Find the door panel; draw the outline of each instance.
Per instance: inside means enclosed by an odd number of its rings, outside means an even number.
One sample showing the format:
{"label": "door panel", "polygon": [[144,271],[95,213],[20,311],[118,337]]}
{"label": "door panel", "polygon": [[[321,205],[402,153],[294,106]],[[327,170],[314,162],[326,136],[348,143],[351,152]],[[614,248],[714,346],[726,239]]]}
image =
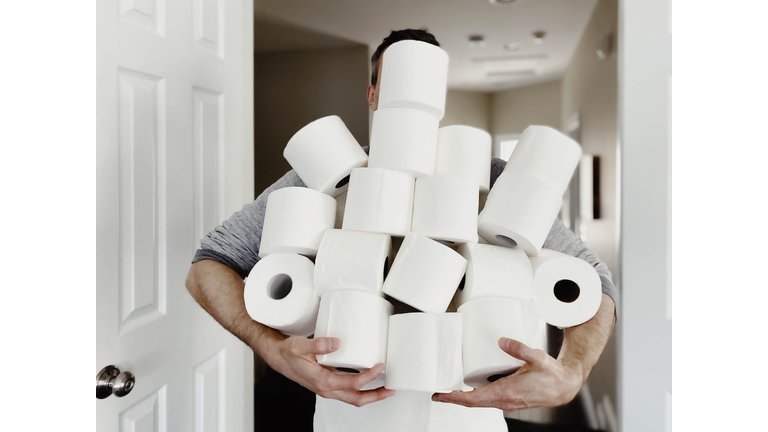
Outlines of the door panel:
{"label": "door panel", "polygon": [[224,195],[223,187],[224,183],[220,177],[223,173],[224,150],[223,146],[224,124],[224,96],[216,92],[196,87],[193,91],[194,97],[194,108],[195,180],[195,244],[199,244],[201,238],[218,224],[224,217]]}
{"label": "door panel", "polygon": [[222,328],[190,298],[184,285],[191,260],[202,236],[253,198],[252,177],[252,48],[253,4],[246,0],[106,0],[97,3],[97,345],[96,371],[111,363],[136,375],[136,385],[129,395],[97,400],[97,429],[101,431],[252,430],[253,372],[252,351]]}
{"label": "door panel", "polygon": [[120,335],[165,316],[165,281],[162,276],[166,273],[164,256],[165,250],[164,190],[165,178],[164,164],[160,163],[159,156],[163,152],[165,139],[159,128],[164,122],[160,115],[165,111],[164,82],[161,78],[120,68],[118,72],[119,88],[118,92],[119,176],[119,228],[120,232],[119,281]]}

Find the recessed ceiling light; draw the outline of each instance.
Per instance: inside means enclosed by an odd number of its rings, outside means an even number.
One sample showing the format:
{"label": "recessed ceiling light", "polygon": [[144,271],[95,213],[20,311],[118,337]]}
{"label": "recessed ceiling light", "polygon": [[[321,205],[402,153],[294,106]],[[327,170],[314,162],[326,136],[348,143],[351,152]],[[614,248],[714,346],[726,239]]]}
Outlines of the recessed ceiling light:
{"label": "recessed ceiling light", "polygon": [[525,69],[527,70],[510,71],[488,72],[486,73],[486,77],[490,78],[497,77],[505,77],[509,78],[514,77],[519,77],[534,76],[539,74],[539,70],[535,69]]}
{"label": "recessed ceiling light", "polygon": [[534,37],[533,42],[536,44],[542,44],[546,35],[545,31],[538,30],[540,31],[534,31],[533,36]]}
{"label": "recessed ceiling light", "polygon": [[548,54],[544,53],[536,53],[534,54],[527,54],[509,55],[500,56],[484,57],[477,57],[472,59],[472,63],[498,62],[502,62],[516,60],[544,60],[548,59]]}
{"label": "recessed ceiling light", "polygon": [[509,43],[504,45],[504,49],[507,51],[517,51],[521,48],[521,44],[516,42],[512,42],[514,43]]}
{"label": "recessed ceiling light", "polygon": [[519,2],[519,0],[490,0],[488,1],[492,4],[510,4]]}
{"label": "recessed ceiling light", "polygon": [[476,35],[472,35],[468,36],[469,46],[473,48],[478,47],[484,47],[485,45],[485,40],[483,35],[475,34]]}

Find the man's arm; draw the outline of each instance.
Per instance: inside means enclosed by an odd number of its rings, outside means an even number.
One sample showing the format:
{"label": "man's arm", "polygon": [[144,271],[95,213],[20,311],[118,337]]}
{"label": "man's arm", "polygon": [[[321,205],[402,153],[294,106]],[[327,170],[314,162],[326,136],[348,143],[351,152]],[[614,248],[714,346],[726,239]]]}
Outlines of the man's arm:
{"label": "man's arm", "polygon": [[394,391],[382,388],[366,391],[358,390],[377,377],[384,369],[384,364],[378,364],[368,371],[357,375],[341,376],[333,373],[319,365],[316,360],[316,355],[326,354],[336,351],[340,345],[339,338],[319,338],[310,340],[304,337],[285,337],[278,332],[252,320],[246,311],[243,297],[244,283],[237,273],[225,265],[211,260],[203,260],[192,264],[187,280],[187,288],[198,303],[225,328],[251,347],[276,371],[323,397],[337,399],[356,406],[362,406],[394,395]]}
{"label": "man's arm", "polygon": [[581,368],[579,388],[584,384],[603,351],[613,331],[616,322],[614,300],[609,296],[603,293],[601,304],[595,316],[583,324],[565,329],[564,341],[557,359],[565,366],[573,369]]}
{"label": "man's arm", "polygon": [[192,264],[186,282],[187,289],[196,301],[221,325],[249,346],[263,358],[272,357],[278,343],[285,339],[280,333],[251,319],[245,308],[244,299],[244,282],[236,272],[224,264],[211,260],[203,260]]}
{"label": "man's arm", "polygon": [[319,338],[311,340],[304,337],[285,337],[278,332],[252,320],[245,309],[243,294],[245,285],[243,280],[257,262],[267,198],[272,191],[285,187],[305,185],[294,171],[290,171],[257,198],[208,234],[201,242],[201,247],[196,253],[187,278],[187,288],[198,303],[225,328],[251,347],[276,371],[323,397],[337,399],[357,406],[361,406],[391,396],[395,392],[384,388],[362,392],[358,390],[374,379],[384,368],[383,364],[377,365],[368,372],[354,376],[339,376],[320,366],[316,360],[316,355],[327,354],[337,350],[341,342],[336,338]]}

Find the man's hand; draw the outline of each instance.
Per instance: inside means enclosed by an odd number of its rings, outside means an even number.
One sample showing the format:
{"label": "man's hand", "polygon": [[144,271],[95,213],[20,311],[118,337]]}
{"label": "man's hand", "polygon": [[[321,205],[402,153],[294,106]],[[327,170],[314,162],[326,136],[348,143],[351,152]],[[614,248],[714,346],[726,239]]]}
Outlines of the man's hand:
{"label": "man's hand", "polygon": [[373,380],[385,368],[382,363],[366,372],[358,375],[336,375],[318,364],[314,355],[326,354],[336,351],[341,344],[338,338],[319,338],[310,340],[304,337],[290,337],[286,338],[277,331],[252,320],[246,311],[243,298],[244,282],[232,269],[215,261],[205,260],[192,264],[187,281],[187,288],[196,301],[225,328],[251,347],[258,354],[276,371],[323,397],[337,399],[359,407],[394,395],[395,391],[382,388],[368,391],[358,391],[365,385]]}
{"label": "man's hand", "polygon": [[517,372],[486,386],[467,393],[456,391],[449,394],[433,394],[433,401],[449,402],[472,407],[494,407],[509,411],[537,407],[550,407],[562,405],[569,402],[575,397],[602,353],[615,324],[615,304],[610,296],[603,294],[601,304],[595,316],[583,324],[566,329],[562,348],[557,360],[551,357],[542,350],[533,349],[518,341],[506,338],[500,338],[499,347],[512,356],[526,362]]}
{"label": "man's hand", "polygon": [[336,399],[358,407],[382,400],[394,395],[395,391],[382,388],[372,390],[360,391],[362,387],[374,380],[385,368],[383,363],[378,364],[366,372],[355,375],[337,375],[317,363],[316,355],[329,354],[339,349],[340,342],[339,338],[326,338],[308,339],[304,337],[291,336],[280,342],[275,350],[270,350],[272,355],[265,359],[273,369],[322,397]]}
{"label": "man's hand", "polygon": [[495,407],[509,412],[527,408],[559,406],[569,402],[575,397],[583,383],[582,371],[578,368],[571,368],[565,366],[542,350],[533,349],[518,341],[502,337],[499,341],[499,347],[510,355],[526,362],[518,371],[487,386],[468,392],[456,391],[446,394],[436,394],[431,398],[435,401],[453,403],[470,407]]}

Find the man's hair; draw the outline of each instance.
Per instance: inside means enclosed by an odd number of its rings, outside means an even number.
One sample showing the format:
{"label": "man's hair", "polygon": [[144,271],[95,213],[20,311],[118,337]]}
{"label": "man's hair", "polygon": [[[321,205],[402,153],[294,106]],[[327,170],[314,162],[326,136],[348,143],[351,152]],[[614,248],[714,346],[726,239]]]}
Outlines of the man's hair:
{"label": "man's hair", "polygon": [[386,48],[395,43],[404,40],[414,40],[426,42],[437,46],[441,46],[433,35],[425,30],[417,29],[403,29],[405,30],[392,31],[383,41],[378,47],[371,58],[371,65],[372,69],[371,78],[371,84],[375,86],[377,85],[378,77],[378,71],[379,59]]}

